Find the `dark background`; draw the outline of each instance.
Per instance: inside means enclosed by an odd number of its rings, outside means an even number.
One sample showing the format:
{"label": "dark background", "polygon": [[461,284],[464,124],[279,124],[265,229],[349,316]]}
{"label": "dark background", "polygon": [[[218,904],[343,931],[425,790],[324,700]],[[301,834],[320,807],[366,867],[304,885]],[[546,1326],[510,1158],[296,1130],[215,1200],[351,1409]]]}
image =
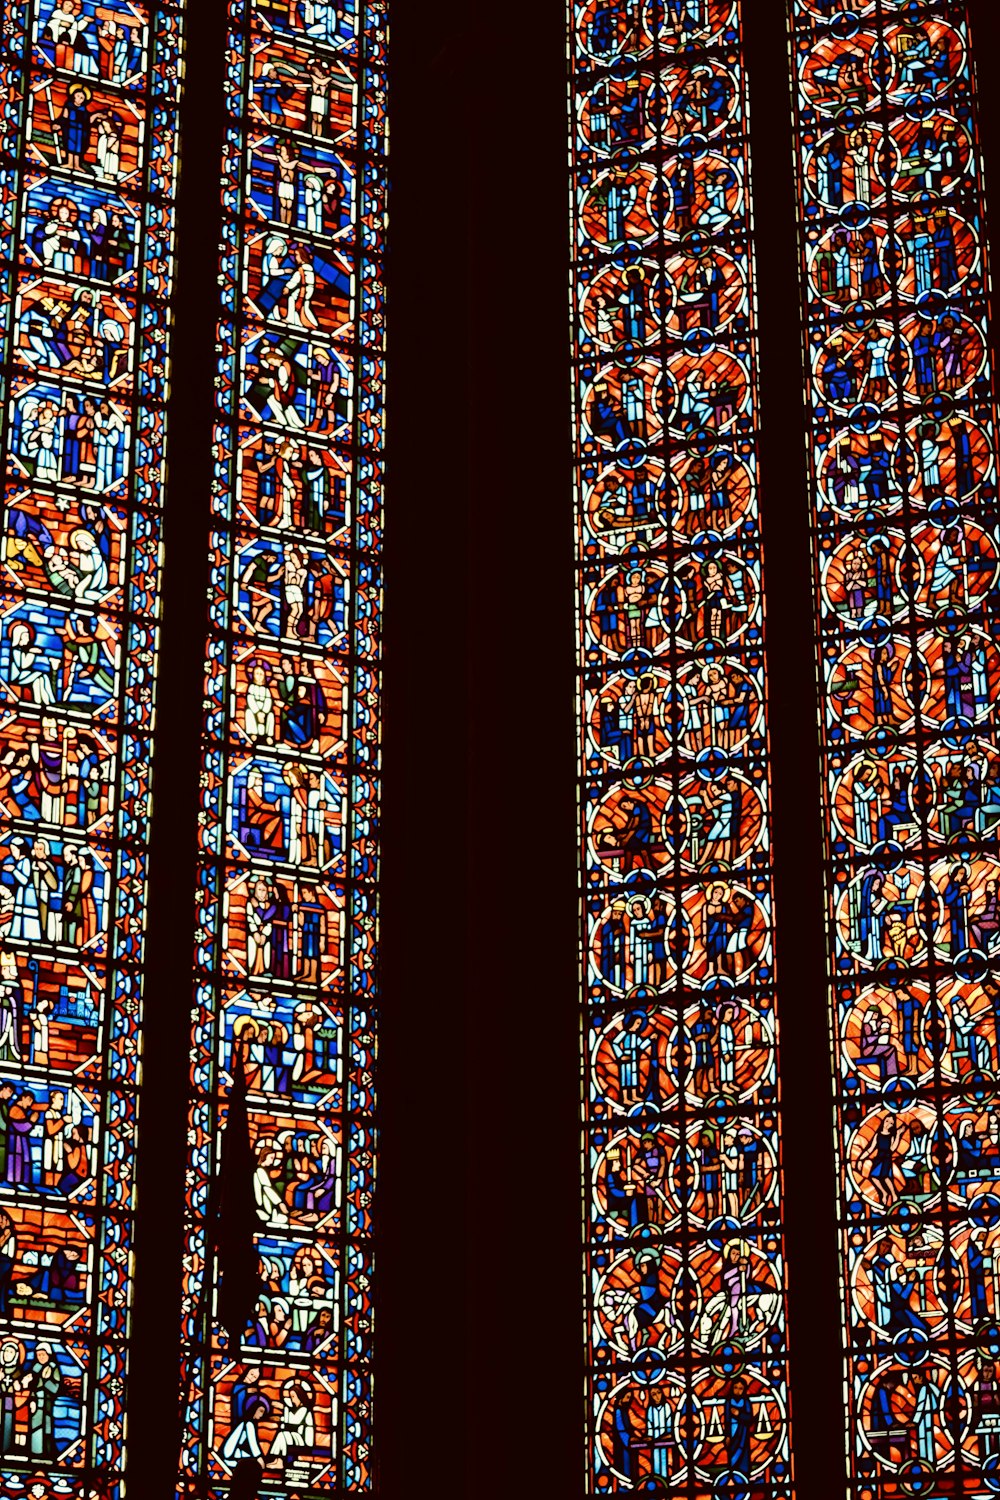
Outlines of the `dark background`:
{"label": "dark background", "polygon": [[[578,972],[574,698],[574,541],[572,525],[565,24],[561,5],[507,5],[503,19],[456,2],[394,19],[386,693],[382,1213],[381,1468],[386,1497],[402,1496],[415,1477],[442,1494],[582,1496],[584,1489]],[[788,76],[782,4],[751,0],[749,37],[762,314],[763,446],[774,775],[783,792],[775,812],[781,995],[783,1092],[796,1129],[786,1131],[786,1199],[801,1205],[789,1226],[789,1252],[802,1271],[793,1282],[798,1475],[809,1500],[842,1491],[843,1473],[830,1081],[824,979],[819,820],[802,811],[817,806],[818,744],[810,700],[814,683]],[[451,1478],[431,1479],[429,1435],[445,1419],[463,1456]],[[440,959],[441,936],[451,926],[449,962]],[[421,1173],[413,1160],[415,1134],[426,1154]]]}
{"label": "dark background", "polygon": [[[574,579],[571,471],[566,48],[563,0],[511,0],[494,10],[472,0],[396,0],[391,25],[388,467],[385,633],[384,800],[376,1378],[379,1485],[385,1500],[422,1496],[577,1500],[585,1491],[578,978]],[[803,1500],[843,1495],[843,1436],[829,1060],[824,973],[816,717],[789,101],[783,0],[745,0],[754,153],[761,327],[763,489],[777,872],[778,961],[791,1301],[796,1470]],[[140,1176],[137,1297],[130,1423],[132,1495],[163,1500],[174,1493],[179,1228],[194,836],[197,764],[205,565],[189,538],[203,534],[211,393],[223,13],[220,0],[190,0],[188,139],[179,208],[180,271],[174,365],[195,373],[174,391],[151,902],[176,920],[150,929],[145,1117]],[[980,52],[984,146],[991,183],[1000,169],[991,57],[996,0],[971,0]]]}

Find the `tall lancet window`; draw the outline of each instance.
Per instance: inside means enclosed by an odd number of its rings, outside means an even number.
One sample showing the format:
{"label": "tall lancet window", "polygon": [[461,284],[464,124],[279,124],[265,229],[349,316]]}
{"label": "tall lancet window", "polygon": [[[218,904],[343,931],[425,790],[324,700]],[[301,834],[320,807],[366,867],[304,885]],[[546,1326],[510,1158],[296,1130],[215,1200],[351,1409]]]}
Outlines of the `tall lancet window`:
{"label": "tall lancet window", "polygon": [[106,0],[11,0],[2,13],[3,146],[0,161],[0,326],[3,350],[0,665],[0,1492],[47,1495],[116,1495],[123,1468],[132,1276],[137,1090],[140,1068],[150,760],[154,717],[177,120],[183,5]]}
{"label": "tall lancet window", "polygon": [[[318,1495],[370,1488],[371,1239],[374,1172],[373,1079],[375,1006],[382,403],[385,13],[382,4],[289,6],[241,0],[230,7],[214,482],[212,499],[210,624],[204,725],[185,1311],[187,1412],[180,1493],[221,1495],[241,1459],[262,1460],[269,1495]],[[263,1289],[251,1321],[233,1350],[214,1320],[220,1266],[206,1239],[227,1094],[241,1067],[246,1080]]]}
{"label": "tall lancet window", "polygon": [[966,5],[888,3],[852,6],[794,3],[792,44],[808,390],[827,879],[830,997],[835,1053],[844,1334],[852,1494],[989,1494],[1000,1489],[996,1256],[1000,1238],[1000,1159],[995,1085],[1000,1007],[1000,853],[997,842],[1000,784],[995,707],[1000,678],[996,639],[1000,547],[996,507],[996,411],[989,359],[987,246]]}
{"label": "tall lancet window", "polygon": [[775,995],[757,431],[757,375],[752,198],[740,8],[731,3],[625,5],[589,0],[572,14],[573,295],[579,580],[581,921],[583,939],[590,1485],[596,1494],[652,1489],[698,1496],[791,1493]]}

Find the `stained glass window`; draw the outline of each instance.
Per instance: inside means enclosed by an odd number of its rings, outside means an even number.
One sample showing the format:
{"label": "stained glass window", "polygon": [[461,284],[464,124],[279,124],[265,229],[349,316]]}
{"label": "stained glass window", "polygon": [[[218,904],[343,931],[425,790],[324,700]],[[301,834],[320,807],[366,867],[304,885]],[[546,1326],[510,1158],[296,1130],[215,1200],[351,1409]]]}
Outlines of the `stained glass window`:
{"label": "stained glass window", "polygon": [[756,425],[757,407],[751,192],[739,7],[727,0],[641,5],[585,0],[572,11],[574,271],[581,698],[581,801],[590,1424],[589,1471],[595,1493],[680,1487],[687,1496],[790,1493],[781,1182]]}
{"label": "stained glass window", "polygon": [[[374,1170],[373,1091],[375,989],[382,397],[382,289],[385,6],[235,0],[230,9],[215,453],[210,614],[204,727],[185,1314],[187,1406],[181,1492],[222,1495],[240,1458],[263,1461],[267,1494],[323,1494],[370,1487],[371,1202]],[[217,1269],[205,1237],[225,1109],[238,1058],[245,1069],[264,1289],[235,1359],[211,1318]]]}
{"label": "stained glass window", "polygon": [[[811,694],[766,647],[761,514],[780,475],[762,474],[755,238],[742,0],[570,0],[569,13],[587,1415],[587,1493],[671,1492],[693,1500],[793,1500],[776,946],[769,691]],[[193,997],[178,1000],[177,1035],[190,1036],[185,1191],[179,1497],[224,1500],[249,1460],[269,1500],[306,1500],[374,1488],[372,1354],[378,959],[387,0],[227,0],[223,160],[211,259],[219,296],[203,348],[215,358],[211,490],[202,500],[210,572],[201,728]],[[850,1494],[857,1500],[1000,1493],[1000,757],[992,704],[1000,692],[1000,547],[983,192],[967,5],[959,0],[788,0],[811,512],[822,775],[812,799],[822,825],[837,1164],[837,1197]],[[5,0],[0,38],[0,464],[0,1495],[17,1500],[123,1500],[131,1322],[145,933],[190,939],[186,915],[149,909],[150,788],[159,616],[183,0]],[[243,1110],[261,1290],[245,1326],[226,1328],[218,1206]]]}
{"label": "stained glass window", "polygon": [[830,981],[834,1047],[851,1494],[987,1494],[1000,1490],[1000,1353],[996,1270],[1000,1233],[1000,1124],[995,1087],[1000,1007],[1000,852],[997,845],[1000,773],[993,706],[1000,684],[994,396],[988,358],[986,249],[966,6],[962,4],[811,3],[795,0],[792,37],[812,470],[812,510],[824,769]]}
{"label": "stained glass window", "polygon": [[110,0],[11,0],[5,7],[1,51],[4,141],[0,158],[0,332],[3,342],[0,700],[0,1492],[49,1496],[46,1475],[59,1495],[119,1494],[132,1285],[131,1257],[150,760],[156,654],[173,205],[182,5]]}

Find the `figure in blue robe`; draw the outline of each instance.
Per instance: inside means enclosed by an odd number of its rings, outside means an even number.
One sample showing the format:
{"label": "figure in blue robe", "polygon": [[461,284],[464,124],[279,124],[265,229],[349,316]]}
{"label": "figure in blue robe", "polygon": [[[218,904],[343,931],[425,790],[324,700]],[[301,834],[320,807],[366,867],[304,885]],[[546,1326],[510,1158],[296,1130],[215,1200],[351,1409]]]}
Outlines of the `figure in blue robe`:
{"label": "figure in blue robe", "polygon": [[607,0],[599,0],[595,6],[590,26],[590,50],[601,57],[613,54],[617,45],[617,35],[615,23],[615,7]]}
{"label": "figure in blue robe", "polygon": [[638,87],[627,84],[625,97],[614,119],[614,133],[616,144],[641,140],[643,129],[643,111],[642,96]]}
{"label": "figure in blue robe", "polygon": [[820,199],[829,206],[836,208],[842,207],[844,202],[843,183],[843,175],[846,153],[842,139],[839,135],[835,135],[824,151],[817,153],[818,186]]}
{"label": "figure in blue robe", "polygon": [[880,646],[872,650],[872,700],[873,716],[877,722],[887,722],[893,719],[892,684],[896,675],[896,663],[892,661],[888,647]]}
{"label": "figure in blue robe", "polygon": [[595,436],[606,436],[611,438],[615,447],[628,440],[630,433],[621,409],[613,400],[606,386],[595,388],[591,404],[590,415],[590,424]]}
{"label": "figure in blue robe", "polygon": [[975,705],[973,693],[971,652],[967,644],[946,641],[942,651],[942,666],[944,683],[946,714],[951,717],[975,718]]}
{"label": "figure in blue robe", "polygon": [[761,1164],[761,1144],[757,1137],[747,1130],[742,1130],[738,1137],[739,1184],[744,1211],[750,1209],[756,1202],[761,1184],[760,1176]]}
{"label": "figure in blue robe", "polygon": [[895,1430],[897,1422],[893,1402],[895,1380],[891,1377],[877,1384],[873,1393],[870,1417],[870,1431],[874,1434],[886,1435]]}
{"label": "figure in blue robe", "polygon": [[889,804],[877,821],[877,835],[879,840],[884,842],[894,839],[898,828],[907,824],[912,816],[910,806],[908,789],[905,775],[901,772],[897,772],[892,779]]}
{"label": "figure in blue robe", "polygon": [[309,747],[318,736],[326,719],[326,701],[320,684],[315,681],[311,683],[299,683],[293,701],[282,715],[282,741],[297,747]]}
{"label": "figure in blue robe", "polygon": [[263,1054],[264,1066],[272,1073],[274,1093],[283,1094],[290,1092],[291,1078],[291,1067],[287,1059],[284,1042],[280,1036],[275,1036],[273,1028],[264,1045]]}
{"label": "figure in blue robe", "polygon": [[975,829],[977,818],[983,803],[975,775],[969,767],[969,771],[961,781],[956,802],[949,810],[950,814],[947,831],[949,837],[966,829]]}
{"label": "figure in blue robe", "polygon": [[895,1264],[889,1257],[880,1257],[873,1263],[872,1275],[877,1305],[881,1308],[885,1321],[882,1329],[891,1337],[906,1332],[925,1336],[929,1334],[929,1326],[926,1321],[911,1305],[916,1288],[916,1278],[912,1276],[905,1280],[898,1274]]}
{"label": "figure in blue robe", "polygon": [[858,889],[856,920],[856,941],[864,957],[873,961],[882,957],[882,913],[886,904],[883,894],[885,882],[884,874],[876,870],[868,870],[863,877]]}
{"label": "figure in blue robe", "polygon": [[972,448],[968,431],[964,424],[957,423],[951,429],[953,457],[955,467],[956,489],[958,498],[964,498],[973,492],[976,483],[973,462]]}
{"label": "figure in blue robe", "polygon": [[942,290],[949,291],[958,284],[960,276],[953,230],[949,218],[945,216],[937,221],[932,238],[937,260],[938,274],[938,284]]}
{"label": "figure in blue robe", "polygon": [[634,1434],[626,1409],[627,1395],[623,1400],[619,1401],[614,1408],[612,1434],[612,1468],[630,1483],[633,1475],[632,1450]]}
{"label": "figure in blue robe", "polygon": [[32,1290],[58,1305],[65,1305],[78,1299],[79,1291],[79,1275],[65,1249],[59,1247],[54,1253],[50,1261],[30,1277],[29,1282]]}
{"label": "figure in blue robe", "polygon": [[326,517],[330,508],[330,471],[320,456],[310,450],[307,462],[301,466],[299,473],[302,490],[302,524],[306,530],[322,534]]}
{"label": "figure in blue robe", "polygon": [[603,696],[600,701],[600,722],[599,737],[602,748],[614,752],[619,764],[623,764],[633,757],[632,737],[615,700]]}
{"label": "figure in blue robe", "polygon": [[626,274],[626,291],[620,300],[623,308],[625,338],[638,343],[645,343],[647,329],[646,318],[646,302],[642,277],[633,270]]}
{"label": "figure in blue robe", "polygon": [[252,456],[257,478],[258,513],[262,524],[267,525],[273,524],[279,513],[277,486],[277,459],[269,447],[263,447],[258,453]]}
{"label": "figure in blue robe", "polygon": [[[646,943],[648,956],[647,969],[648,982],[658,987],[665,982],[667,970],[667,914],[662,906],[658,905],[651,911],[646,938]],[[671,936],[676,942],[679,918],[675,917]]]}
{"label": "figure in blue robe", "polygon": [[874,567],[874,588],[877,614],[886,617],[891,616],[894,594],[890,552],[888,546],[881,540],[874,540],[870,546],[869,551]]}
{"label": "figure in blue robe", "polygon": [[968,933],[968,924],[970,892],[964,867],[956,867],[950,874],[943,893],[943,901],[948,914],[949,930],[949,950],[952,957],[966,950],[969,946]]}
{"label": "figure in blue robe", "polygon": [[721,1183],[721,1155],[715,1132],[706,1129],[701,1136],[698,1149],[699,1170],[703,1195],[709,1207],[710,1215],[714,1216],[718,1202]]}
{"label": "figure in blue robe", "polygon": [[862,294],[866,300],[876,301],[883,288],[883,279],[877,239],[869,229],[862,240],[861,276]]}
{"label": "figure in blue robe", "polygon": [[880,510],[887,504],[890,494],[891,474],[889,453],[881,442],[874,442],[867,457],[864,485],[866,498],[871,509]]}
{"label": "figure in blue robe", "polygon": [[607,639],[612,640],[617,636],[622,622],[618,588],[617,582],[613,579],[599,591],[595,601],[595,609],[596,621],[599,633]]}
{"label": "figure in blue robe", "polygon": [[255,90],[260,108],[262,112],[276,118],[283,118],[285,111],[285,106],[294,93],[292,87],[278,75],[272,64],[265,63],[260,77],[255,86]]}
{"label": "figure in blue robe", "polygon": [[638,189],[635,184],[613,177],[605,186],[603,194],[604,198],[607,242],[613,246],[624,243],[626,239],[626,221],[634,206],[638,195]]}
{"label": "figure in blue robe", "polygon": [[273,904],[273,914],[271,918],[271,972],[274,978],[292,978],[293,943],[292,938],[293,912],[291,904],[283,887],[279,885]]}
{"label": "figure in blue robe", "polygon": [[640,529],[656,519],[656,485],[648,470],[643,468],[636,471],[634,475],[631,496],[631,508],[635,526]]}
{"label": "figure in blue robe", "polygon": [[744,1479],[749,1479],[751,1471],[751,1444],[754,1422],[753,1406],[743,1381],[737,1380],[727,1394],[725,1402],[725,1427],[728,1463],[731,1470]]}
{"label": "figure in blue robe", "polygon": [[900,990],[896,998],[896,1012],[901,1042],[905,1056],[908,1060],[915,1057],[919,1043],[919,1031],[922,1014],[922,1004],[916,995],[908,990]]}
{"label": "figure in blue robe", "polygon": [[705,907],[705,920],[704,939],[706,954],[710,968],[717,973],[727,952],[731,914],[729,908],[723,902],[712,903]]}
{"label": "figure in blue robe", "polygon": [[637,1327],[640,1333],[648,1331],[662,1315],[666,1302],[660,1286],[659,1265],[655,1255],[648,1255],[640,1264],[637,1288],[638,1300],[635,1305],[634,1312]]}
{"label": "figure in blue robe", "polygon": [[79,163],[85,157],[89,149],[91,137],[91,117],[82,91],[77,88],[71,88],[68,100],[59,117],[61,139],[63,152],[67,159],[76,159]]}
{"label": "figure in blue robe", "polygon": [[926,64],[926,77],[933,87],[940,89],[946,88],[951,80],[951,66],[947,43],[943,41],[931,51]]}
{"label": "figure in blue robe", "polygon": [[921,392],[928,392],[934,389],[936,384],[936,377],[934,359],[934,347],[931,335],[925,332],[918,332],[912,342],[912,351],[917,384]]}
{"label": "figure in blue robe", "polygon": [[704,296],[703,326],[713,331],[718,328],[721,315],[721,296],[725,286],[725,279],[722,271],[717,262],[713,261],[705,279]]}
{"label": "figure in blue robe", "polygon": [[740,678],[734,685],[728,715],[728,726],[730,734],[737,739],[750,731],[750,720],[751,688],[747,679]]}
{"label": "figure in blue robe", "polygon": [[691,225],[696,198],[696,189],[695,172],[693,164],[689,159],[683,158],[678,166],[673,183],[675,213],[679,227],[688,229]]}
{"label": "figure in blue robe", "polygon": [[855,398],[855,372],[853,362],[848,351],[843,352],[838,348],[834,348],[829,351],[823,370],[823,376],[826,393],[829,400],[842,405],[852,404]]}
{"label": "figure in blue robe", "polygon": [[318,976],[320,961],[323,955],[324,909],[311,888],[304,886],[299,908],[302,968],[304,974],[308,976]]}
{"label": "figure in blue robe", "polygon": [[970,1316],[973,1324],[989,1318],[989,1308],[987,1298],[987,1283],[985,1258],[982,1245],[976,1234],[972,1234],[968,1240],[967,1251],[968,1283],[969,1288]]}

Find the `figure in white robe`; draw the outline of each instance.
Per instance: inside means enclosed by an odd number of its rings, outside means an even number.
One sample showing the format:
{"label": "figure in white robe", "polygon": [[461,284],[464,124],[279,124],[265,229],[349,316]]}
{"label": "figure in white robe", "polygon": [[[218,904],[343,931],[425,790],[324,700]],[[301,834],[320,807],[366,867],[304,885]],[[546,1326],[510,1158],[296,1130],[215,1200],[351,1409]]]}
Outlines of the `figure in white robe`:
{"label": "figure in white robe", "polygon": [[9,934],[11,939],[29,942],[40,942],[42,935],[38,899],[33,877],[33,868],[27,845],[23,839],[16,837],[9,844],[9,855],[2,866],[14,891],[14,902]]}

